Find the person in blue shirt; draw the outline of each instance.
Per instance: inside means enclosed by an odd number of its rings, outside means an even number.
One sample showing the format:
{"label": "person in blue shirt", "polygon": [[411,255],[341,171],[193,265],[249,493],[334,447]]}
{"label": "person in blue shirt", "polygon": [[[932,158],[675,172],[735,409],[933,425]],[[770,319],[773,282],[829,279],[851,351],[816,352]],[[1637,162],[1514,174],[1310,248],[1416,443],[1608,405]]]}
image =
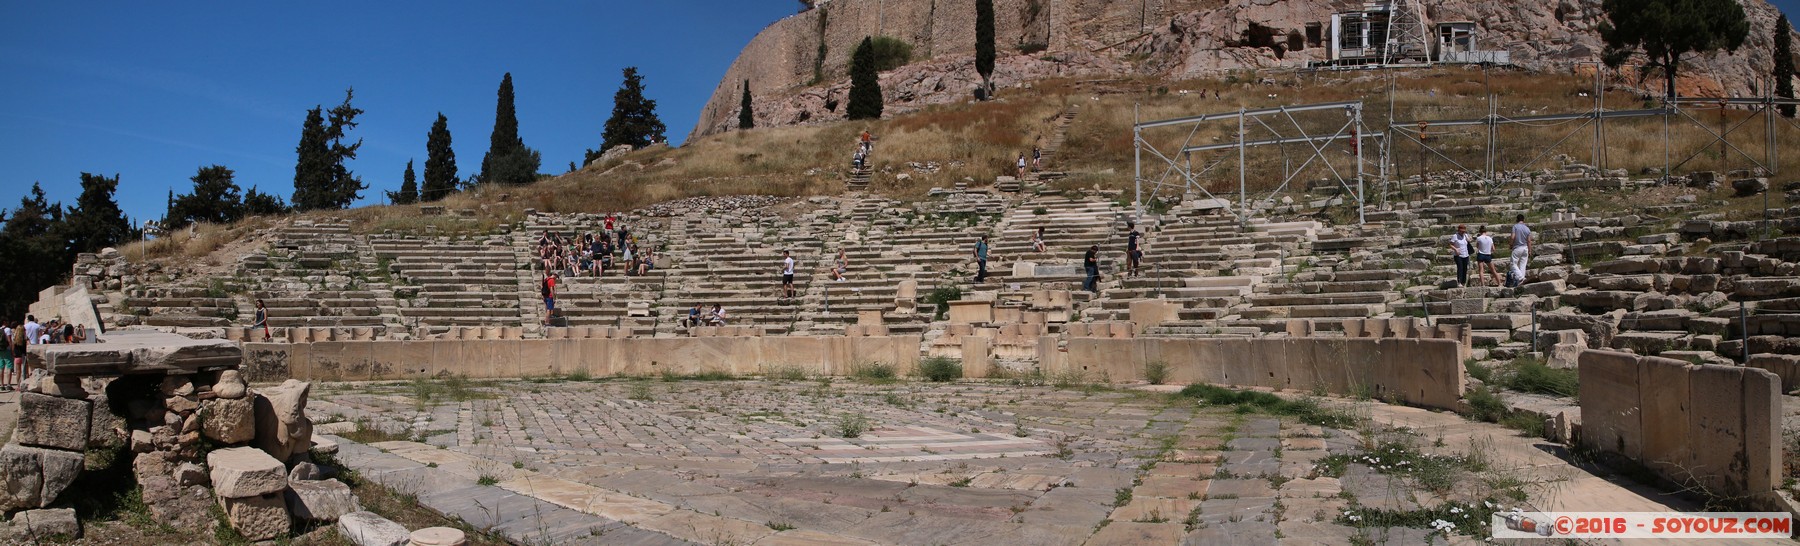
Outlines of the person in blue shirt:
{"label": "person in blue shirt", "polygon": [[980,237],[975,248],[974,255],[978,264],[978,271],[974,281],[978,283],[984,282],[987,272],[987,258],[989,249],[986,235]]}

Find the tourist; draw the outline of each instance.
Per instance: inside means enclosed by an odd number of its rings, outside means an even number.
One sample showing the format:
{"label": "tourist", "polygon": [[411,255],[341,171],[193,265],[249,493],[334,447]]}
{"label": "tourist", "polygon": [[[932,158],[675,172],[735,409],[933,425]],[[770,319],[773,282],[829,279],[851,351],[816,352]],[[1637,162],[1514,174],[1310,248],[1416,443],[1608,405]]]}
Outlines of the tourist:
{"label": "tourist", "polygon": [[0,364],[0,391],[10,391],[17,382],[16,371],[22,367],[25,349],[24,336],[22,326],[15,322],[5,322],[4,339],[7,351],[6,360]]}
{"label": "tourist", "polygon": [[1510,259],[1510,270],[1506,286],[1515,287],[1524,282],[1529,261],[1532,232],[1525,222],[1524,214],[1518,214],[1512,229],[1513,238]]}
{"label": "tourist", "polygon": [[38,342],[39,332],[44,326],[37,322],[34,315],[28,315],[24,326],[24,330],[26,334],[28,343],[34,344]]}
{"label": "tourist", "polygon": [[653,266],[653,251],[646,249],[641,254],[638,270],[638,276],[645,276],[649,273]]}
{"label": "tourist", "polygon": [[1017,164],[1017,178],[1022,181],[1026,178],[1026,163],[1025,154],[1021,153],[1018,157]]}
{"label": "tourist", "polygon": [[1099,266],[1097,257],[1099,249],[1098,245],[1092,245],[1087,251],[1084,257],[1084,268],[1086,274],[1083,287],[1085,291],[1098,294],[1099,270]]}
{"label": "tourist", "polygon": [[722,308],[720,304],[715,303],[707,317],[708,323],[713,326],[726,326],[726,313]]}
{"label": "tourist", "polygon": [[629,276],[635,268],[634,251],[630,245],[622,241],[621,246],[623,249],[622,258],[622,262],[625,266],[626,271]]}
{"label": "tourist", "polygon": [[1459,224],[1456,229],[1456,233],[1450,236],[1447,247],[1451,250],[1457,273],[1456,277],[1458,287],[1466,287],[1468,270],[1470,259],[1470,239],[1468,235],[1466,225]]}
{"label": "tourist", "polygon": [[792,300],[795,296],[794,278],[795,264],[795,260],[791,257],[791,252],[783,250],[782,283],[784,298]]}
{"label": "tourist", "polygon": [[609,213],[604,219],[604,231],[609,232],[614,230],[615,219],[615,215]]}
{"label": "tourist", "polygon": [[253,329],[261,328],[264,334],[264,342],[269,341],[271,337],[269,328],[267,311],[265,302],[259,298],[256,302],[255,320],[251,327]]}
{"label": "tourist", "polygon": [[1128,221],[1127,225],[1128,233],[1127,256],[1127,275],[1134,277],[1138,275],[1139,259],[1141,255],[1140,240],[1142,233],[1135,228],[1135,223]]}
{"label": "tourist", "polygon": [[845,250],[840,248],[837,258],[834,270],[834,279],[838,282],[842,282],[846,280],[845,276],[848,266],[847,254]]}
{"label": "tourist", "polygon": [[621,249],[625,249],[628,242],[629,236],[628,230],[623,223],[623,219],[621,219],[617,231],[618,247]]}
{"label": "tourist", "polygon": [[74,323],[62,322],[61,333],[62,331],[62,343],[76,343],[76,331]]}
{"label": "tourist", "polygon": [[862,150],[865,154],[872,151],[872,135],[865,129],[860,136],[860,145]]}
{"label": "tourist", "polygon": [[702,314],[701,304],[695,304],[689,311],[686,319],[684,319],[683,326],[691,328],[700,325]]}
{"label": "tourist", "polygon": [[983,235],[978,240],[974,250],[974,256],[977,262],[978,270],[975,280],[976,283],[984,282],[987,272],[987,261],[989,248],[987,236]]}
{"label": "tourist", "polygon": [[1041,171],[1041,149],[1035,145],[1032,151],[1032,171]]}
{"label": "tourist", "polygon": [[1042,253],[1046,251],[1046,245],[1044,239],[1045,231],[1045,227],[1038,227],[1033,236],[1031,242],[1035,252]]}
{"label": "tourist", "polygon": [[71,343],[84,343],[88,341],[88,335],[84,325],[75,325],[75,328]]}
{"label": "tourist", "polygon": [[541,294],[546,307],[546,313],[544,321],[544,325],[549,325],[552,321],[552,317],[555,313],[555,295],[554,288],[555,280],[554,275],[547,272],[540,285]]}
{"label": "tourist", "polygon": [[1502,283],[1501,275],[1493,262],[1494,246],[1493,238],[1488,232],[1485,226],[1480,226],[1478,230],[1478,234],[1474,239],[1474,247],[1476,275],[1483,285],[1491,284],[1496,286]]}

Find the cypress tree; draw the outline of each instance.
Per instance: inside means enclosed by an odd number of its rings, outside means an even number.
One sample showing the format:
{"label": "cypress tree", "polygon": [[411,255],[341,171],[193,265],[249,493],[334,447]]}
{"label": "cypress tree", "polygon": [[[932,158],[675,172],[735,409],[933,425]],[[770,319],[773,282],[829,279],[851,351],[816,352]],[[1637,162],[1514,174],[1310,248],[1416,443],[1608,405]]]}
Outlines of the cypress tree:
{"label": "cypress tree", "polygon": [[874,51],[871,38],[865,37],[861,44],[854,50],[850,66],[851,84],[846,110],[847,118],[851,120],[872,119],[880,119],[883,108],[883,97],[875,67]]}
{"label": "cypress tree", "polygon": [[518,134],[518,125],[514,104],[514,90],[511,76],[509,72],[504,75],[498,91],[495,125],[490,140],[490,149],[484,157],[480,177],[483,183],[523,184],[535,181],[542,156],[525,146]]}
{"label": "cypress tree", "polygon": [[420,197],[421,201],[428,202],[440,200],[454,192],[459,181],[454,151],[451,146],[452,137],[447,127],[447,119],[440,111],[428,134],[427,151],[428,156],[423,175],[424,181]]}
{"label": "cypress tree", "polygon": [[754,117],[752,109],[752,100],[749,81],[745,80],[744,82],[739,115],[738,126],[740,130],[754,129]]}
{"label": "cypress tree", "polygon": [[[1792,28],[1786,14],[1779,17],[1775,26],[1774,43],[1774,62],[1775,94],[1779,97],[1792,99],[1796,96],[1793,83],[1794,73],[1794,62],[1791,41]],[[1777,106],[1782,116],[1793,118],[1796,114],[1796,106],[1789,104]]]}
{"label": "cypress tree", "polygon": [[418,191],[413,161],[409,159],[403,174],[403,181],[398,192],[388,192],[388,196],[391,202],[396,205],[407,205],[416,203],[418,199]]}
{"label": "cypress tree", "polygon": [[119,182],[118,176],[110,177],[85,173],[80,174],[82,191],[74,207],[69,210],[64,223],[66,227],[66,239],[69,244],[66,259],[62,263],[73,259],[75,253],[94,252],[106,247],[115,246],[132,238],[135,231],[115,200],[114,196]]}
{"label": "cypress tree", "polygon": [[992,0],[976,0],[976,19],[975,24],[976,44],[975,62],[977,70],[983,81],[982,88],[984,97],[991,97],[993,90],[992,76],[996,61],[995,38],[995,18]]}
{"label": "cypress tree", "polygon": [[611,117],[605,122],[601,149],[589,151],[589,161],[605,151],[622,144],[641,149],[654,142],[663,140],[666,128],[655,112],[656,102],[645,97],[643,79],[636,67],[628,67],[623,70],[623,81],[614,98],[614,104]]}
{"label": "cypress tree", "polygon": [[365,111],[352,106],[353,89],[347,89],[344,101],[327,112],[326,136],[330,139],[330,181],[328,185],[328,200],[322,208],[342,209],[361,198],[361,192],[368,187],[348,168],[346,161],[355,159],[362,142],[360,138],[353,144],[345,144],[348,131],[356,127],[355,117]]}
{"label": "cypress tree", "polygon": [[323,208],[328,200],[327,190],[331,177],[330,148],[324,125],[323,110],[319,107],[308,110],[303,126],[302,135],[296,149],[298,157],[295,172],[293,202],[294,208],[301,211]]}

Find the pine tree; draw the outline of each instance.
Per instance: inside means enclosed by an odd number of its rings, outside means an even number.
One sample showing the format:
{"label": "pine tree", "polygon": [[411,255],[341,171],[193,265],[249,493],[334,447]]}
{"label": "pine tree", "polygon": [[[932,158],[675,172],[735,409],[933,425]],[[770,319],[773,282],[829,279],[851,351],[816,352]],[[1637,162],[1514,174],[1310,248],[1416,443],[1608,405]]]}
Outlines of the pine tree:
{"label": "pine tree", "polygon": [[233,222],[241,218],[243,213],[239,186],[235,184],[233,170],[221,165],[213,165],[198,169],[196,174],[189,179],[194,183],[191,193],[172,197],[169,209],[163,221],[163,226],[170,229],[183,227],[196,222],[223,224]]}
{"label": "pine tree", "polygon": [[420,197],[421,201],[428,202],[440,200],[456,190],[459,181],[454,151],[451,146],[452,138],[447,126],[447,118],[440,112],[428,135],[427,150],[428,156],[423,175],[424,181]]}
{"label": "pine tree", "polygon": [[348,131],[356,127],[355,117],[365,111],[352,106],[353,89],[347,89],[344,101],[340,104],[327,112],[328,124],[326,128],[326,135],[330,141],[331,176],[327,201],[324,208],[342,209],[361,198],[361,192],[368,187],[359,178],[349,170],[346,161],[354,160],[362,142],[360,138],[353,144],[345,144]]}
{"label": "pine tree", "polygon": [[331,179],[330,144],[326,134],[322,108],[316,107],[307,112],[300,141],[296,149],[298,158],[295,171],[293,202],[295,209],[303,211],[327,207],[329,200],[329,186]]}
{"label": "pine tree", "polygon": [[610,118],[604,123],[603,142],[599,150],[588,150],[586,161],[591,162],[607,150],[619,145],[629,145],[637,149],[645,148],[652,143],[664,140],[665,126],[655,113],[656,101],[645,98],[643,80],[636,67],[628,67],[623,70],[623,81],[614,98],[614,107]]}
{"label": "pine tree", "polygon": [[982,79],[982,96],[991,98],[994,88],[992,80],[996,60],[995,37],[995,18],[992,0],[975,0],[976,11],[975,32],[976,36],[975,57],[976,68]]}
{"label": "pine tree", "polygon": [[745,80],[744,82],[739,115],[738,126],[739,130],[746,130],[753,129],[755,124],[752,108],[752,100],[749,81]]}
{"label": "pine tree", "polygon": [[1743,44],[1750,30],[1742,5],[1736,0],[1603,0],[1601,8],[1608,20],[1601,23],[1598,31],[1607,45],[1602,57],[1607,66],[1618,68],[1640,49],[1647,59],[1640,69],[1641,76],[1653,70],[1660,71],[1665,80],[1665,96],[1673,98],[1681,59],[1688,53],[1704,53],[1720,49],[1734,51]]}
{"label": "pine tree", "polygon": [[119,181],[118,175],[110,178],[85,172],[80,174],[82,191],[74,208],[70,209],[65,220],[69,259],[73,259],[75,253],[94,252],[106,247],[115,246],[134,237],[134,229],[118,205],[114,197]]}
{"label": "pine tree", "polygon": [[[1795,97],[1794,80],[1794,61],[1791,42],[1792,29],[1786,14],[1779,17],[1775,26],[1774,43],[1774,63],[1775,93],[1778,97],[1791,99]],[[1791,118],[1796,117],[1796,106],[1791,104],[1777,106],[1783,116]]]}
{"label": "pine tree", "polygon": [[506,73],[499,87],[498,94],[495,125],[490,140],[490,151],[484,156],[480,178],[483,183],[524,184],[535,181],[541,161],[540,153],[526,147],[518,134],[518,124],[515,111],[513,83],[510,73]]}
{"label": "pine tree", "polygon": [[396,205],[408,205],[416,203],[418,199],[418,192],[413,161],[409,159],[403,175],[403,181],[398,192],[387,192],[387,194],[391,202]]}
{"label": "pine tree", "polygon": [[851,83],[846,111],[849,120],[880,119],[883,109],[883,99],[878,76],[874,66],[875,61],[872,40],[866,36],[861,44],[854,50],[850,67]]}
{"label": "pine tree", "polygon": [[27,195],[21,199],[19,208],[6,215],[4,228],[0,230],[0,257],[9,265],[0,268],[0,312],[9,317],[23,317],[28,306],[38,300],[38,291],[63,279],[73,258],[67,248],[62,205],[49,203],[41,185],[34,183]]}
{"label": "pine tree", "polygon": [[290,207],[277,196],[260,192],[255,186],[244,193],[242,211],[245,216],[256,215],[269,215],[284,214],[290,211]]}

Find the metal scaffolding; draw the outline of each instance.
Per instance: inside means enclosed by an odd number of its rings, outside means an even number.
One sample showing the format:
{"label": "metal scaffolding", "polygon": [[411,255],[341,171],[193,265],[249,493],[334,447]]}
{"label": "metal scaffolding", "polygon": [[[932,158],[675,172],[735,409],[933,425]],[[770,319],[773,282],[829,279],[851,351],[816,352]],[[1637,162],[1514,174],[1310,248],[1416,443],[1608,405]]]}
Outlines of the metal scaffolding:
{"label": "metal scaffolding", "polygon": [[[1283,190],[1302,172],[1317,161],[1340,186],[1357,201],[1360,223],[1365,203],[1365,161],[1363,155],[1365,139],[1385,140],[1385,133],[1368,134],[1363,125],[1363,103],[1359,101],[1338,102],[1256,109],[1249,109],[1148,122],[1138,121],[1134,110],[1134,216],[1141,217],[1143,213],[1146,183],[1152,186],[1150,196],[1155,198],[1165,187],[1179,185],[1184,193],[1195,191],[1218,200],[1198,179],[1228,160],[1222,159],[1211,162],[1195,172],[1191,154],[1236,149],[1240,193],[1236,213],[1241,223],[1249,218],[1247,151],[1253,147],[1304,144],[1306,159],[1298,168],[1287,168],[1280,185],[1269,192],[1270,197]],[[1329,134],[1312,134],[1295,115],[1334,110],[1344,112],[1345,121]],[[1193,139],[1205,123],[1235,121],[1237,130],[1231,140],[1211,145],[1193,145]],[[1177,149],[1166,152],[1144,138],[1144,131],[1170,127],[1189,127],[1187,134]],[[1355,161],[1354,175],[1349,178],[1332,163],[1326,152],[1340,142],[1349,142]],[[1164,163],[1163,171],[1154,180],[1145,177],[1144,156],[1146,152]],[[1250,140],[1247,131],[1252,123],[1274,137]],[[1179,184],[1169,181],[1172,176],[1179,178]],[[1275,119],[1274,125],[1265,119]]]}

